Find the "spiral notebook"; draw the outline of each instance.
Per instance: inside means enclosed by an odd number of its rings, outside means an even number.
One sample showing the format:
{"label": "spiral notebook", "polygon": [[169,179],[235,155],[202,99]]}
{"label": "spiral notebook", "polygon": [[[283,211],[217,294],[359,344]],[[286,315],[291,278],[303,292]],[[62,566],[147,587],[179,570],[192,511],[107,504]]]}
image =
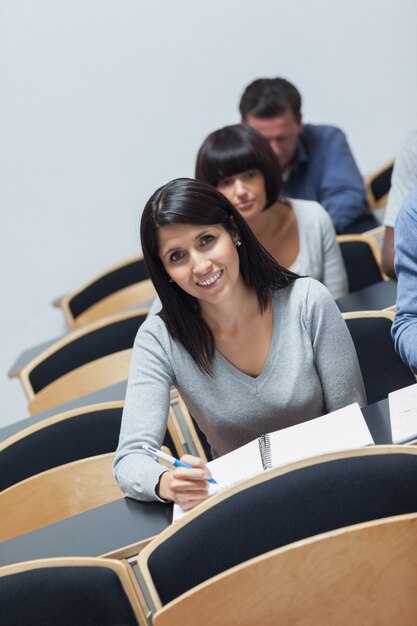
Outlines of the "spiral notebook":
{"label": "spiral notebook", "polygon": [[[210,496],[237,483],[252,477],[268,469],[288,464],[295,461],[327,453],[375,444],[358,404],[355,403],[323,416],[283,429],[263,435],[221,457],[206,464],[219,485],[209,485]],[[184,513],[179,506],[174,505],[174,512],[173,521],[177,521]]]}

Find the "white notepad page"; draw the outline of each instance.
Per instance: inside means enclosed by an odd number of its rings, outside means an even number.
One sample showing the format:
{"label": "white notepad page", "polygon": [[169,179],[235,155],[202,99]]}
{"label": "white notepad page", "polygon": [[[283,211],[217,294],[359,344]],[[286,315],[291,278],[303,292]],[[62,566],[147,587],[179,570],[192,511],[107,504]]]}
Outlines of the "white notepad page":
{"label": "white notepad page", "polygon": [[[328,414],[269,434],[271,444],[272,462],[273,467],[283,466],[295,461],[327,453],[372,445],[374,442],[358,404],[356,403]],[[257,439],[207,464],[218,485],[210,485],[209,491],[210,495],[262,472],[263,468]],[[179,506],[175,504],[174,509],[173,521],[177,521],[184,513]]]}
{"label": "white notepad page", "polygon": [[272,455],[272,463],[274,467],[284,465],[302,459],[333,452],[375,444],[358,404],[355,403],[331,413],[270,434]]}
{"label": "white notepad page", "polygon": [[417,438],[417,384],[414,384],[388,394],[389,408],[391,426],[392,438],[393,443],[403,443],[411,440]]}

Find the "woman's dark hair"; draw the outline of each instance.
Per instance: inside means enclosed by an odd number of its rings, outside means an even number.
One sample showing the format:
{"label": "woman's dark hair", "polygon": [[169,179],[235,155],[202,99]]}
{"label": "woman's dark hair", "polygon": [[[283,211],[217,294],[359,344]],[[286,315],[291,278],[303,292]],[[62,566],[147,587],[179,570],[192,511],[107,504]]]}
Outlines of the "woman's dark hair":
{"label": "woman's dark hair", "polygon": [[261,171],[264,178],[267,202],[265,208],[267,208],[276,202],[280,193],[282,184],[281,170],[278,159],[269,144],[268,140],[253,128],[239,124],[224,127],[213,132],[205,139],[198,152],[195,171],[195,177],[216,187],[221,179],[230,176],[249,170],[255,169]]}
{"label": "woman's dark hair", "polygon": [[171,224],[220,225],[231,235],[238,234],[241,244],[237,249],[239,256],[241,274],[246,285],[255,291],[262,311],[269,305],[273,291],[287,286],[296,279],[297,275],[281,267],[260,244],[245,221],[224,195],[208,184],[187,178],[180,178],[171,181],[157,190],[146,203],[142,216],[140,230],[143,255],[151,278],[162,304],[161,317],[164,321],[171,336],[180,342],[189,353],[198,366],[207,373],[211,373],[215,350],[215,342],[210,329],[200,315],[198,300],[181,289],[175,282],[171,282],[159,255],[159,229]]}

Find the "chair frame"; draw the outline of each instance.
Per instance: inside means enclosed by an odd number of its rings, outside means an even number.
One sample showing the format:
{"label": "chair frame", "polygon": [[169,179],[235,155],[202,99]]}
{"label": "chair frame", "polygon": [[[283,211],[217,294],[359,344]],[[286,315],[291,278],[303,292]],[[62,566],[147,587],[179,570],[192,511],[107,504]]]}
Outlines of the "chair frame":
{"label": "chair frame", "polygon": [[[122,409],[123,405],[123,401],[111,401],[100,403],[87,405],[68,410],[68,411],[58,413],[49,417],[45,418],[26,427],[0,442],[0,454],[27,437],[29,437],[38,432],[65,421],[73,419],[88,413],[88,414],[105,410],[118,409]],[[52,466],[48,469],[61,466],[60,465]],[[11,483],[10,487],[17,483]],[[76,461],[86,457],[81,457]],[[2,490],[0,491],[1,496]]]}
{"label": "chair frame", "polygon": [[[373,256],[381,276],[381,281],[377,282],[387,281],[391,279],[383,272],[381,252],[376,239],[380,236],[380,231],[379,227],[360,234],[355,234],[337,235],[336,240],[341,248],[342,248],[343,243],[360,242],[367,244]],[[351,286],[349,284],[349,293],[354,293],[355,289],[352,290]],[[346,268],[349,281],[349,272],[347,266]],[[343,256],[342,249],[341,251]]]}
{"label": "chair frame", "polygon": [[[207,626],[239,624],[246,626],[256,623],[271,625],[281,622],[287,624],[326,624],[376,623],[391,624],[396,620],[403,624],[413,624],[417,607],[416,557],[417,545],[417,514],[413,513],[370,521],[320,534],[271,551],[232,568],[199,585],[166,605],[155,614],[153,621],[154,626],[168,626],[172,624],[193,625],[197,614],[200,621]],[[390,605],[395,597],[395,606]],[[383,588],[375,592],[378,585]]]}
{"label": "chair frame", "polygon": [[[390,309],[376,310],[360,311],[356,311],[346,312],[342,313],[342,317],[346,320],[358,319],[369,318],[369,319],[376,318],[384,318],[389,320],[393,323],[395,316],[395,310],[388,308]],[[414,376],[417,382],[417,375]],[[394,352],[394,345],[393,350]]]}
{"label": "chair frame", "polygon": [[141,601],[141,592],[134,575],[129,565],[124,561],[109,558],[93,557],[55,557],[21,562],[1,567],[0,570],[0,580],[4,577],[37,569],[48,568],[77,567],[99,567],[111,570],[116,574],[131,606],[139,625],[148,625]]}
{"label": "chair frame", "polygon": [[386,226],[382,224],[378,226],[362,233],[362,235],[373,240],[377,247],[380,252],[380,257],[382,253],[382,248],[386,227]]}
{"label": "chair frame", "polygon": [[[184,402],[176,390],[171,393],[170,404],[167,425],[167,429],[174,444],[175,450],[169,452],[181,456],[185,454],[191,454],[199,456],[206,462],[206,458],[204,452],[190,416]],[[19,431],[8,438],[0,442],[0,453],[6,450],[26,437],[30,436],[39,431],[69,419],[75,418],[87,413],[97,412],[108,409],[122,409],[124,405],[124,401],[118,400],[78,407],[46,418],[35,423]]]}
{"label": "chair frame", "polygon": [[143,279],[115,291],[97,301],[75,317],[71,309],[71,303],[78,295],[92,287],[102,279],[113,273],[118,271],[131,264],[143,261],[143,255],[136,255],[118,263],[97,274],[70,293],[57,299],[53,303],[54,306],[62,309],[67,324],[70,329],[75,329],[102,318],[117,312],[141,305],[143,303],[153,300],[157,295],[150,278]]}
{"label": "chair frame", "polygon": [[343,312],[341,316],[345,319],[371,318],[384,318],[388,319],[393,323],[395,316],[395,312],[390,309],[384,309],[380,310],[376,310],[356,311]]}
{"label": "chair frame", "polygon": [[[172,389],[167,424],[167,429],[173,442],[175,449],[173,452],[180,456],[186,454],[190,454],[200,457],[205,463],[208,460],[192,419],[186,406],[183,400],[176,389]],[[42,429],[53,425],[61,421],[87,413],[101,410],[105,408],[118,408],[124,406],[124,401],[120,400],[82,406],[48,417],[33,424],[12,435],[5,440],[0,441],[0,453],[27,436],[29,436]]]}
{"label": "chair frame", "polygon": [[372,183],[381,175],[385,173],[388,169],[393,168],[394,164],[394,159],[392,159],[379,168],[375,171],[369,175],[365,177],[365,184],[367,196],[368,203],[372,211],[373,210],[377,210],[382,208],[386,206],[388,198],[389,190],[387,191],[378,199],[375,196],[372,189]]}
{"label": "chair frame", "polygon": [[417,455],[417,448],[412,445],[375,445],[375,446],[336,452],[305,459],[270,470],[264,472],[247,480],[241,482],[211,497],[194,508],[167,529],[163,531],[154,539],[139,553],[137,561],[141,576],[139,582],[148,605],[148,610],[152,613],[161,609],[162,604],[148,567],[148,560],[152,552],[160,545],[166,541],[185,525],[191,522],[196,518],[229,497],[263,482],[289,473],[301,468],[338,459],[385,454],[410,454]]}
{"label": "chair frame", "polygon": [[87,405],[61,412],[36,422],[25,428],[15,433],[6,439],[0,442],[0,453],[4,450],[26,437],[31,435],[38,431],[68,419],[81,415],[85,413],[89,413],[106,409],[121,408],[123,407],[124,402],[120,400],[121,401],[112,401]]}
{"label": "chair frame", "polygon": [[208,461],[202,444],[196,430],[192,419],[183,399],[177,390],[173,389],[171,392],[170,409],[170,418],[173,425],[171,436],[176,446],[177,450],[181,450],[181,454],[191,454],[200,457],[204,462]]}
{"label": "chair frame", "polygon": [[[101,358],[89,361],[79,367],[74,369],[55,379],[35,393],[29,377],[38,365],[67,346],[83,337],[112,324],[148,313],[148,308],[137,309],[137,310],[119,313],[99,320],[72,332],[54,343],[28,363],[17,373],[29,401],[29,411],[33,414],[53,408],[73,399],[122,381],[127,378],[133,344],[131,348],[107,354]],[[78,389],[77,393],[74,397],[72,389],[76,385]],[[100,367],[100,376],[96,376],[98,363]],[[115,372],[124,372],[115,376]],[[95,385],[91,382],[96,381]]]}
{"label": "chair frame", "polygon": [[114,478],[112,468],[114,452],[82,459],[58,466],[27,478],[0,492],[0,541],[4,541],[38,529],[124,497],[124,494]]}
{"label": "chair frame", "polygon": [[383,272],[381,262],[381,252],[376,241],[375,234],[379,235],[380,231],[378,226],[378,228],[370,230],[360,234],[353,234],[337,235],[336,239],[339,244],[347,243],[350,242],[361,241],[368,244],[370,248],[376,262],[380,270],[382,279],[385,280],[390,280],[390,278]]}

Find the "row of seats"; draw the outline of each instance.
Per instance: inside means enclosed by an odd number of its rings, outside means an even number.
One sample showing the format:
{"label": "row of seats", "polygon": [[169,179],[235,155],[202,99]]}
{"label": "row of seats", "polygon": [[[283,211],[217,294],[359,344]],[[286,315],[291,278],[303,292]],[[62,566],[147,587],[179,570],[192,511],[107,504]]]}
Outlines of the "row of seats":
{"label": "row of seats", "polygon": [[[51,409],[56,406],[122,381],[127,379],[132,347],[137,330],[146,318],[148,309],[117,313],[92,323],[70,333],[62,339],[57,341],[20,370],[12,373],[20,378],[29,401],[29,411],[34,414]],[[390,332],[394,314],[390,311],[375,311],[343,314],[355,344],[364,380],[369,404],[387,397],[388,393],[415,381],[413,374],[403,363],[394,350]]]}
{"label": "row of seats", "polygon": [[[154,624],[191,624],[197,605],[205,608],[200,616],[203,624],[273,624],[277,623],[330,624],[391,624],[391,601],[399,607],[397,594],[400,584],[407,586],[417,563],[414,552],[397,565],[391,551],[402,553],[408,549],[393,527],[392,543],[382,535],[377,547],[366,532],[355,548],[355,525],[414,513],[410,536],[416,528],[417,494],[414,486],[417,464],[417,448],[410,446],[377,446],[358,450],[335,453],[305,460],[264,473],[212,498],[159,535],[138,555],[138,564],[150,609],[155,615]],[[336,562],[328,562],[325,543],[335,536]],[[309,612],[309,601],[324,618],[326,609],[332,607],[332,619],[313,619]],[[316,569],[327,596],[315,597]],[[277,569],[269,584],[264,580],[271,562]],[[338,600],[344,595],[345,607],[338,621]],[[403,573],[402,579],[390,588],[388,582],[395,578],[400,569]],[[416,605],[416,599],[403,598],[407,609]],[[241,574],[246,583],[252,580],[253,589],[241,584]],[[402,610],[396,616],[402,624],[413,624],[401,620]],[[319,542],[309,558],[309,547]],[[304,589],[310,590],[303,603]],[[230,621],[223,621],[225,609]],[[296,614],[299,621],[287,619]],[[354,588],[355,602],[350,596]]]}
{"label": "row of seats", "polygon": [[[388,497],[381,515],[379,499],[365,499],[363,492],[354,489],[354,499],[345,502],[350,518],[342,507],[333,518],[326,507],[340,486],[339,468],[346,480],[346,455],[334,455],[271,472],[244,484],[231,493],[220,494],[152,541],[138,556],[139,587],[126,563],[100,559],[53,559],[1,568],[0,611],[11,618],[7,623],[30,623],[34,619],[44,623],[101,623],[147,624],[151,612],[154,624],[195,623],[196,615],[206,624],[290,623],[304,615],[316,616],[311,623],[333,623],[333,611],[347,611],[350,589],[345,577],[328,615],[323,613],[323,603],[304,603],[303,613],[295,617],[294,609],[301,604],[289,601],[308,574],[298,542],[304,540],[314,556],[312,570],[322,575],[322,585],[326,580],[326,560],[343,552],[365,541],[366,549],[359,552],[363,561],[352,563],[350,573],[367,575],[370,554],[377,555],[380,538],[398,535],[400,524],[411,543],[414,515],[406,514],[392,521],[361,522],[415,510],[415,505],[400,494],[397,505]],[[0,477],[7,477],[0,494],[0,519],[4,520],[2,540],[124,496],[111,476],[111,464],[120,426],[122,401],[105,405],[89,406],[46,419],[0,444]],[[82,297],[78,299],[78,321],[71,323],[68,302],[60,301],[71,328],[82,327],[52,346],[19,372],[34,415],[75,397],[126,379],[133,338],[147,310],[114,314],[113,304],[121,293],[120,310],[137,305],[138,291],[129,303],[129,285],[117,289],[117,297],[109,293],[83,311]],[[368,367],[370,378],[364,377],[370,403],[387,396],[385,385],[392,383],[391,372],[385,382],[381,378],[387,367],[375,369],[375,363],[386,357],[391,346],[386,340],[378,359],[373,348],[383,335],[387,340],[393,315],[379,312],[367,315],[368,331],[353,313],[344,315],[352,336],[362,343],[361,368]],[[205,458],[199,436],[182,400],[173,393],[165,446],[178,455],[191,451]],[[323,503],[326,515],[304,522],[317,507],[305,497],[305,492],[317,493],[318,483],[329,498]],[[53,517],[38,504],[49,499],[52,491],[63,496],[54,503]],[[93,482],[97,497],[93,501],[87,494],[89,480]],[[267,501],[271,525],[259,514]],[[259,543],[254,515],[262,522],[262,539]],[[387,458],[394,450],[375,451],[375,458]],[[285,495],[291,494],[294,515],[289,514]],[[284,585],[291,567],[293,591]],[[152,299],[155,293],[145,288],[140,298]],[[334,530],[355,523],[355,529],[341,533]],[[374,618],[375,602],[368,603],[366,610]],[[397,388],[406,385],[398,368]],[[304,495],[293,488],[299,479]],[[371,352],[359,337],[365,333]],[[90,312],[100,320],[92,323],[87,317]],[[372,282],[385,279],[379,270]],[[22,608],[11,616],[8,606]],[[368,451],[357,451],[357,457],[368,457]],[[370,320],[378,338],[370,336]],[[277,515],[270,516],[270,505],[277,508]],[[335,483],[323,481],[322,472]],[[30,464],[20,463],[25,454]],[[340,465],[335,474],[328,468]],[[76,602],[81,593],[86,602]],[[95,603],[100,603],[100,612],[95,612]],[[303,519],[302,530],[295,522]],[[378,266],[377,253],[371,252]],[[362,480],[368,490],[373,486]],[[85,499],[79,497],[83,486]],[[138,283],[150,283],[145,277]],[[398,553],[398,541],[392,544]],[[304,482],[312,479],[311,488]],[[39,593],[46,585],[47,593]],[[355,621],[355,612],[348,615]],[[65,617],[60,613],[65,605]],[[13,517],[16,513],[20,526]]]}
{"label": "row of seats", "polygon": [[134,341],[138,329],[145,320],[149,311],[148,307],[126,311],[103,318],[72,332],[53,343],[18,371],[12,372],[8,375],[19,377],[29,401],[28,408],[32,415],[65,403],[76,397],[82,396],[127,379],[128,370]]}
{"label": "row of seats", "polygon": [[[75,327],[68,335],[53,343],[25,365],[11,371],[8,375],[19,377],[29,401],[30,414],[36,414],[113,384],[126,380],[133,342],[138,329],[148,314],[148,308],[138,308],[138,292],[131,289],[146,285],[144,298],[153,295],[149,290],[150,280],[146,276],[143,260],[138,257],[105,272],[60,301],[66,314],[70,326]],[[385,279],[381,272],[379,250],[376,241],[380,233],[371,232],[356,236],[340,236],[339,240],[346,265],[349,269],[349,280],[353,291]],[[129,305],[136,303],[136,308],[110,313],[110,301],[115,308],[126,306],[126,289],[129,293]],[[386,387],[382,385],[380,393],[370,392],[369,401],[373,402],[386,396]],[[105,315],[85,324],[88,316]],[[359,323],[347,322],[350,327],[358,327]]]}
{"label": "row of seats", "polygon": [[[133,342],[138,328],[146,318],[148,309],[139,309],[109,316],[75,330],[52,345],[17,373],[29,398],[29,409],[34,415],[41,411],[52,410],[56,406],[115,383],[126,380]],[[3,499],[5,509],[15,500],[19,501],[19,490],[11,486],[21,481],[28,481],[31,476],[68,463],[73,463],[72,472],[78,472],[77,460],[114,453],[117,446],[123,402],[78,409],[48,418],[0,445],[0,489],[9,491],[0,495],[0,507]],[[415,382],[415,377],[394,351],[390,335],[393,313],[388,311],[344,313],[345,319],[355,344],[364,380],[369,404],[387,397],[388,393]],[[164,444],[176,455],[191,452],[205,458],[210,458],[210,450],[204,436],[192,420],[178,393],[172,401],[169,426]],[[39,507],[39,514],[21,526],[26,531],[48,522],[50,518]],[[79,499],[78,508],[64,502],[62,511],[57,511],[55,520],[64,518],[70,511],[81,512],[87,505]],[[102,503],[120,495],[109,469],[107,473],[109,489]],[[13,536],[6,524],[0,536],[6,538]],[[24,518],[23,509],[17,507],[20,517]],[[54,480],[58,479],[60,473],[54,470]],[[17,528],[11,515],[11,527]],[[107,457],[108,469],[112,460]],[[47,477],[44,473],[43,480],[47,485]]]}
{"label": "row of seats", "polygon": [[[131,351],[137,329],[146,318],[149,309],[143,308],[112,314],[74,330],[50,346],[15,374],[19,376],[29,400],[29,409],[32,414],[50,410],[59,405],[127,379]],[[16,483],[27,480],[34,475],[68,463],[75,463],[73,471],[77,471],[76,460],[114,453],[117,446],[122,406],[120,402],[70,412],[47,419],[3,443],[0,449],[0,475],[4,477],[0,489],[6,490]],[[389,392],[415,382],[415,377],[394,352],[390,335],[393,313],[376,311],[343,314],[354,341],[363,375],[369,404],[386,398]],[[205,458],[210,458],[210,451],[204,436],[192,420],[178,393],[176,399],[171,401],[170,425],[164,444],[180,457],[184,452],[191,452]],[[108,497],[112,499],[118,490],[110,488]],[[110,487],[114,487],[111,476],[108,471]],[[41,442],[45,431],[47,444]],[[57,513],[60,520],[66,513]],[[55,480],[59,473],[54,470]],[[19,497],[7,494],[8,498]]]}
{"label": "row of seats", "polygon": [[[0,444],[0,514],[1,524],[0,539],[4,540],[68,516],[69,512],[75,514],[122,496],[111,473],[111,463],[118,440],[123,402],[119,401],[73,409],[40,421]],[[94,389],[97,382],[101,384],[127,379],[130,349],[125,346],[132,344],[138,322],[147,314],[134,314],[130,313],[115,316],[75,331],[48,351],[44,358],[38,358],[34,370],[38,387],[31,387],[30,407],[53,408],[57,398],[70,399]],[[344,317],[355,344],[363,376],[369,404],[387,397],[389,392],[414,383],[415,377],[394,351],[390,333],[393,315],[389,310],[357,313],[345,313]],[[204,459],[210,458],[210,451],[203,435],[191,418],[184,403],[177,392],[173,392],[166,436],[164,443],[176,456],[192,452]],[[77,498],[77,490],[67,491],[65,497],[56,500],[62,505],[51,512],[49,495],[52,489],[62,494],[59,481],[67,481],[65,464],[72,464],[68,470],[76,477],[79,471],[84,485],[91,484],[94,492],[94,479],[86,480],[86,461],[89,456],[95,458],[94,464],[104,463],[101,501],[88,497],[88,489],[84,488],[86,499]],[[34,491],[34,484],[41,484],[45,494],[44,499],[37,486],[39,505],[32,513],[31,500],[21,495]],[[101,356],[94,352],[93,346],[104,347],[110,353]],[[102,367],[113,375],[110,381],[102,373]],[[120,333],[123,319],[128,327],[127,333]],[[22,374],[30,381],[30,366]],[[64,373],[57,367],[57,363],[65,364],[66,369]],[[111,328],[116,340],[122,340],[121,346],[112,339]],[[36,371],[41,364],[43,377]],[[105,330],[107,336],[104,342],[102,334]],[[90,378],[94,384],[87,388]],[[43,473],[38,481],[34,476]],[[118,357],[118,349],[124,359]],[[83,357],[88,361],[79,363]]]}
{"label": "row of seats", "polygon": [[[123,401],[117,401],[82,407],[46,418],[21,431],[0,443],[0,541],[4,541],[121,498],[123,494],[113,476],[112,464],[119,437]],[[168,453],[178,456],[188,453],[197,455],[207,460],[192,420],[183,401],[177,392],[173,391],[171,397],[168,424],[164,445]]]}
{"label": "row of seats", "polygon": [[197,619],[207,626],[263,624],[365,624],[391,625],[395,620],[410,626],[415,622],[416,601],[417,494],[415,487],[417,448],[410,446],[377,446],[330,454],[268,471],[213,497],[153,539],[139,554],[133,570],[123,561],[95,558],[47,559],[0,568],[0,611],[7,624],[93,624],[131,624],[165,626],[175,624],[194,625]]}

